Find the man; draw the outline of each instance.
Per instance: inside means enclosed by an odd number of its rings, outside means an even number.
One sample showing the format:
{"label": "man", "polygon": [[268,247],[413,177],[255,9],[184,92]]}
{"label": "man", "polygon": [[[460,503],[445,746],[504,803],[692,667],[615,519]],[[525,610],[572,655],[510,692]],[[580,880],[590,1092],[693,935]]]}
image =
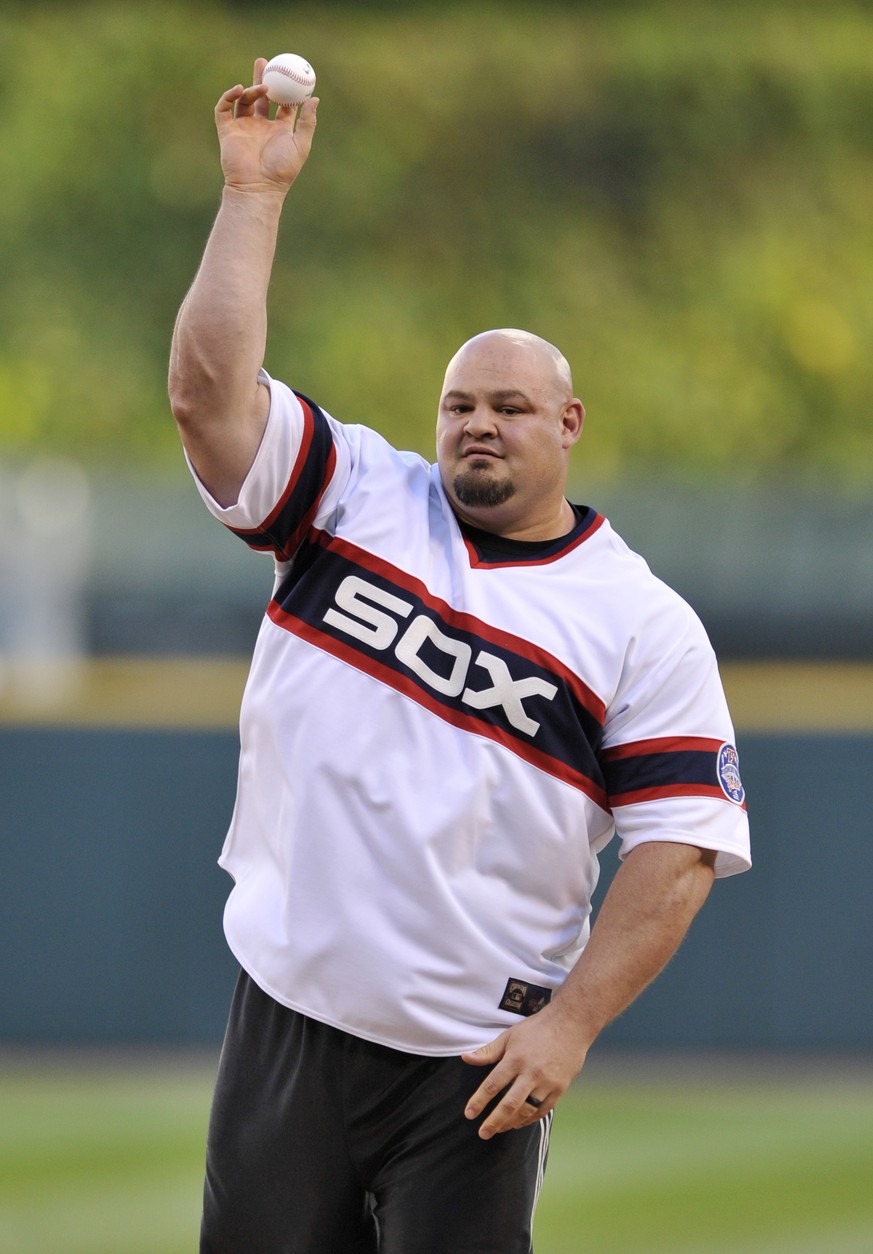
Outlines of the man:
{"label": "man", "polygon": [[[224,1045],[210,1127],[201,1251],[255,1254],[373,1251],[396,1254],[527,1253],[552,1114],[600,1031],[637,996],[674,953],[716,877],[749,866],[747,824],[730,723],[710,645],[690,607],[655,578],[593,509],[571,505],[564,495],[570,451],[581,434],[585,413],[560,352],[527,331],[485,331],[463,346],[448,365],[437,418],[437,465],[395,450],[366,426],[345,426],[264,373],[267,292],[282,203],[310,153],[318,101],[270,115],[257,61],[253,88],[226,91],[215,110],[226,188],[202,264],[176,324],[170,374],[171,402],[200,491],[212,513],[254,548],[274,554],[276,578],[242,705],[239,791],[221,863],[235,879],[224,922],[228,941],[242,968]],[[588,937],[599,852],[617,830],[623,861]]]}

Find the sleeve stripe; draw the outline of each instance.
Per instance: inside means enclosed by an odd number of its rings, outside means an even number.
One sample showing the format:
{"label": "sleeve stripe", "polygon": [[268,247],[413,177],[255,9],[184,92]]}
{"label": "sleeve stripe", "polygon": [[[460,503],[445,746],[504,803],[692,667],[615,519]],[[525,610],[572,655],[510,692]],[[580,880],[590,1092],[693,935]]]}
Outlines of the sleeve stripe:
{"label": "sleeve stripe", "polygon": [[[675,784],[642,788],[618,794],[610,794],[610,807],[617,808],[632,804],[677,797],[710,797],[724,801],[726,800],[724,791],[718,786],[699,784]],[[746,809],[745,802],[741,808]]]}
{"label": "sleeve stripe", "polygon": [[[618,806],[668,797],[691,796],[731,799],[720,773],[720,762],[724,741],[699,737],[661,738],[617,747],[605,752],[601,759],[610,805]],[[732,799],[738,803],[742,799],[737,796]]]}
{"label": "sleeve stripe", "polygon": [[297,397],[303,411],[304,423],[303,435],[300,448],[286,488],[275,508],[264,522],[262,529],[269,530],[278,519],[299,482],[311,450],[315,432],[315,419],[310,406],[302,397]]}
{"label": "sleeve stripe", "polygon": [[723,740],[703,737],[660,737],[613,746],[604,750],[602,757],[605,762],[650,755],[690,752],[717,753],[724,742]]}
{"label": "sleeve stripe", "polygon": [[279,560],[288,560],[311,525],[319,504],[336,468],[336,452],[329,424],[318,406],[296,393],[302,409],[304,422],[301,442],[289,480],[279,500],[262,524],[254,528],[228,528],[254,550],[273,552]]}

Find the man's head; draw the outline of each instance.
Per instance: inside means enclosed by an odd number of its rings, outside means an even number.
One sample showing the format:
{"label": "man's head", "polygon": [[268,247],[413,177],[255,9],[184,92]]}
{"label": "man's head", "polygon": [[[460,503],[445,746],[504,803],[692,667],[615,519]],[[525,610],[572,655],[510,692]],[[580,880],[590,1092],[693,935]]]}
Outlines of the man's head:
{"label": "man's head", "polygon": [[554,346],[527,331],[504,329],[483,332],[464,344],[448,364],[437,420],[437,457],[443,484],[456,513],[464,520],[489,531],[518,538],[549,539],[567,532],[573,520],[564,497],[570,450],[581,434],[585,410],[574,394],[569,364]]}

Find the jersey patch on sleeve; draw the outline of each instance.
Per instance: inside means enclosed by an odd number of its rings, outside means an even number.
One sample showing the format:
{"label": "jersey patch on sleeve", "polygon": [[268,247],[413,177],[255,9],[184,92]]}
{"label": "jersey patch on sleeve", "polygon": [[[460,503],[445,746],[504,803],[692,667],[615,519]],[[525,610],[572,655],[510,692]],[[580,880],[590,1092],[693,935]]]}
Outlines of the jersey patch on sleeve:
{"label": "jersey patch on sleeve", "polygon": [[739,757],[736,749],[731,743],[724,743],[719,750],[717,767],[718,779],[725,796],[731,801],[739,805],[743,804],[745,800],[745,792],[741,779],[739,768]]}

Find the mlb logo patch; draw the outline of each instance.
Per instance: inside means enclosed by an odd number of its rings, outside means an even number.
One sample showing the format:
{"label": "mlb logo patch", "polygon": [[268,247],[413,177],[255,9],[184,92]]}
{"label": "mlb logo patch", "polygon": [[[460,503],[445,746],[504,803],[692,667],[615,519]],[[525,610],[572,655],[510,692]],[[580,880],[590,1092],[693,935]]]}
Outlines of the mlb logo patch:
{"label": "mlb logo patch", "polygon": [[720,786],[728,799],[737,804],[742,804],[745,799],[745,792],[740,778],[738,753],[734,746],[726,743],[721,748],[718,756],[717,773]]}

